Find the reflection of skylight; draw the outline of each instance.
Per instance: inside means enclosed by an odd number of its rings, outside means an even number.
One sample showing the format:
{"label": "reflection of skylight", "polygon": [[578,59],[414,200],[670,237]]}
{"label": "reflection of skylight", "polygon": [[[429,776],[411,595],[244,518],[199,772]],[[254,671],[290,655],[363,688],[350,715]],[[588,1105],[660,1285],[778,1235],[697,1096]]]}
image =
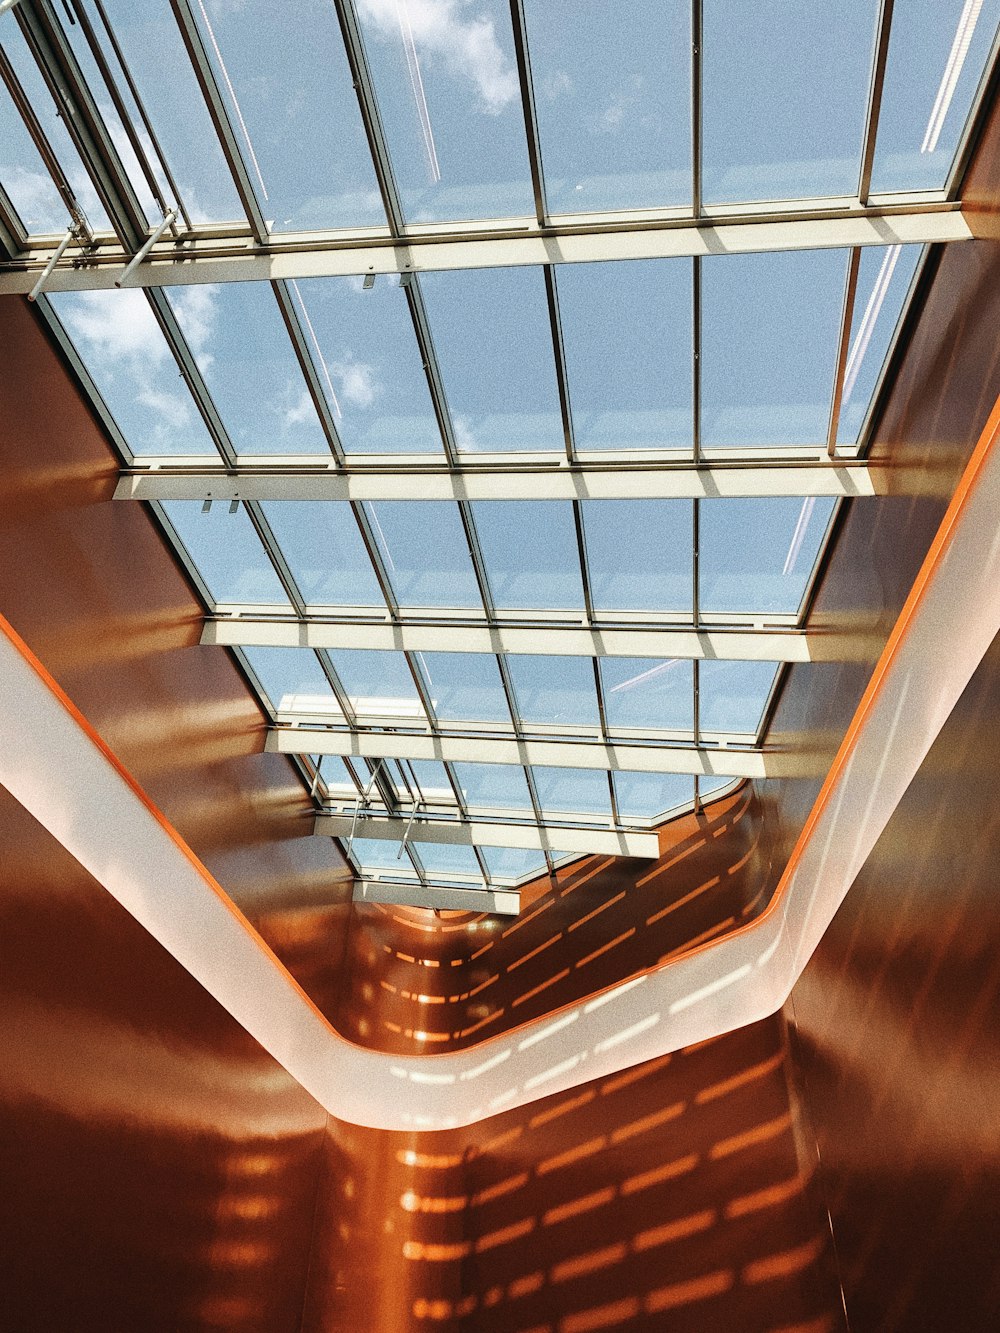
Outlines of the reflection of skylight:
{"label": "reflection of skylight", "polygon": [[[40,302],[135,476],[151,484],[159,516],[275,726],[304,740],[295,761],[317,803],[357,821],[351,856],[366,873],[410,885],[508,883],[552,869],[562,846],[600,853],[732,785],[724,764],[758,745],[837,510],[827,451],[862,468],[880,386],[926,247],[892,235],[892,218],[939,219],[1000,20],[1000,0],[895,0],[886,44],[875,41],[881,5],[761,7],[750,0],[623,0],[612,7],[561,0],[286,0],[206,0],[156,7],[104,0],[65,32],[77,70],[60,71],[72,114],[59,115],[17,16],[0,33],[6,60],[0,106],[0,237],[37,233],[42,252],[67,230],[74,200],[103,236],[99,263],[71,266],[74,244]],[[165,238],[125,291],[110,287],[169,203],[198,231]],[[720,223],[782,217],[782,240],[736,253]],[[880,206],[881,243],[852,250],[868,203]],[[38,256],[25,252],[18,270],[39,276]]]}

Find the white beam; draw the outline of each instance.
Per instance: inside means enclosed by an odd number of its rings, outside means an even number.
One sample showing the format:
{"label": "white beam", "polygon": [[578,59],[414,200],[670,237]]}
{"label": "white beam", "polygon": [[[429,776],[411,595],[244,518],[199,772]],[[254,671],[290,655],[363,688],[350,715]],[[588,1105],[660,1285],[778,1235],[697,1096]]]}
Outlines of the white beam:
{"label": "white beam", "polygon": [[[265,747],[269,752],[296,755],[325,755],[530,765],[608,770],[756,778],[772,776],[779,771],[771,757],[758,750],[714,749],[685,745],[654,746],[637,743],[603,744],[595,741],[521,740],[495,736],[337,730],[305,725],[279,725],[269,730]],[[279,723],[287,720],[279,714]]]}
{"label": "white beam", "polygon": [[537,626],[509,626],[504,624],[428,622],[413,618],[394,624],[385,622],[255,617],[249,605],[245,615],[205,620],[201,638],[202,645],[237,647],[272,646],[335,649],[607,657],[654,657],[684,659],[790,662],[847,660],[852,649],[847,635],[836,633],[818,635],[786,630],[703,630],[641,627],[591,628],[572,623]]}
{"label": "white beam", "polygon": [[238,468],[161,466],[122,473],[113,496],[119,500],[277,501],[296,500],[384,501],[389,500],[556,500],[811,496],[846,497],[871,496],[882,491],[886,479],[863,462],[781,461],[662,462],[609,465],[599,462],[554,460],[548,466],[519,463],[486,464],[470,458],[461,470],[434,465],[425,454],[399,457],[390,465],[341,468],[330,462],[261,467],[245,463]]}
{"label": "white beam", "polygon": [[511,889],[504,890],[488,888],[458,888],[436,885],[407,884],[363,878],[355,882],[353,901],[448,910],[470,911],[500,915],[517,916],[520,909],[519,892]]}
{"label": "white beam", "polygon": [[[606,215],[583,223],[572,221],[540,228],[532,219],[514,220],[501,233],[492,227],[413,232],[403,244],[375,231],[323,232],[269,237],[266,249],[248,235],[206,234],[205,238],[157,245],[135,276],[133,285],[151,287],[247,280],[272,281],[330,276],[418,273],[428,271],[711,255],[823,248],[962,241],[972,234],[957,204],[931,203],[862,209],[856,202],[798,201],[792,215],[778,211],[725,213],[697,222],[683,215],[637,218],[635,214]],[[60,263],[47,281],[47,290],[110,289],[130,256],[117,243],[102,243],[85,264]],[[0,295],[27,293],[50,256],[51,246],[27,252],[0,273]]]}
{"label": "white beam", "polygon": [[[476,820],[459,821],[418,814],[409,827],[409,841],[436,844],[513,848],[551,852],[555,854],[570,852],[652,858],[659,856],[659,841],[656,832],[619,831],[605,828],[562,827],[554,825]],[[409,823],[409,815],[400,816],[364,816],[358,820],[354,831],[356,837],[401,842]],[[352,813],[318,815],[314,822],[315,835],[348,838],[354,824]]]}

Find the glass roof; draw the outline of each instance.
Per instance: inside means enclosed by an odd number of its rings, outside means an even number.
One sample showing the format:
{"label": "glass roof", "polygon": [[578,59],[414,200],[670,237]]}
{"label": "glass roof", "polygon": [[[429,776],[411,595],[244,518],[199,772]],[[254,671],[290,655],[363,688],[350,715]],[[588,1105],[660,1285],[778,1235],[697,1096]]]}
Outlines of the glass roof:
{"label": "glass roof", "polygon": [[[166,490],[153,506],[213,617],[258,627],[228,639],[273,725],[313,728],[332,752],[294,758],[320,809],[357,814],[349,852],[360,873],[413,884],[514,885],[600,832],[637,833],[725,788],[732,779],[629,768],[630,747],[714,754],[759,748],[783,673],[782,638],[801,628],[839,500],[788,481],[794,467],[863,461],[884,381],[927,248],[843,232],[736,253],[711,241],[670,250],[671,227],[946,208],[956,199],[970,126],[996,51],[1000,0],[896,0],[888,29],[878,0],[835,5],[566,0],[171,0],[71,0],[41,25],[25,5],[0,18],[0,232],[11,249],[50,251],[69,226],[103,253],[133,254],[170,207],[170,243],[283,258],[284,268],[217,269],[120,289],[91,278],[38,300],[129,468],[347,477],[341,490],[260,491],[213,501]],[[767,468],[782,484],[719,494],[711,469]],[[478,245],[527,236],[546,245],[508,259]],[[483,844],[434,840],[456,824],[494,830]],[[666,470],[708,479],[704,488],[663,485]],[[410,262],[427,240],[440,246],[441,263]],[[717,646],[739,632],[741,648],[720,657]]]}

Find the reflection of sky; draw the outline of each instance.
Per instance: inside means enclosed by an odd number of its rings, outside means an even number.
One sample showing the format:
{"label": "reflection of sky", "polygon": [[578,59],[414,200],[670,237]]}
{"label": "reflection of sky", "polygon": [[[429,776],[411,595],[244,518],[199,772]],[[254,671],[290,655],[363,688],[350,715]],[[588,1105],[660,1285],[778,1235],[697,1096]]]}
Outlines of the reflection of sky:
{"label": "reflection of sky", "polygon": [[793,613],[797,611],[835,503],[829,499],[781,498],[712,499],[701,502],[700,539],[700,581],[701,609],[706,612],[752,612]]}
{"label": "reflection of sky", "polygon": [[690,6],[686,0],[618,0],[613,4],[576,0],[527,0],[525,10],[548,208],[554,213],[659,207],[690,202]]}
{"label": "reflection of sky", "polygon": [[328,0],[286,0],[279,6],[268,0],[195,0],[193,7],[246,168],[266,219],[272,221],[276,231],[384,225],[385,217],[334,7]]}
{"label": "reflection of sky", "polygon": [[686,259],[560,265],[556,274],[575,440],[578,449],[692,447],[692,263]]}
{"label": "reflection of sky", "polygon": [[706,203],[850,195],[857,190],[878,0],[855,0],[851,5],[805,4],[790,0],[762,5],[758,0],[705,0],[703,10],[703,192]]}
{"label": "reflection of sky", "polygon": [[835,249],[708,257],[702,263],[702,438],[706,447],[822,444],[826,440],[847,264],[847,252]]}
{"label": "reflection of sky", "polygon": [[532,214],[533,202],[509,10],[505,0],[357,0],[357,9],[380,112],[407,221],[413,222]]}
{"label": "reflection of sky", "polygon": [[564,445],[552,345],[542,270],[527,267],[424,273],[419,280],[426,303],[431,332],[441,368],[458,449],[474,451],[562,450]]}
{"label": "reflection of sky", "polygon": [[232,282],[167,290],[167,295],[237,453],[244,454],[329,453],[328,445],[270,283]]}

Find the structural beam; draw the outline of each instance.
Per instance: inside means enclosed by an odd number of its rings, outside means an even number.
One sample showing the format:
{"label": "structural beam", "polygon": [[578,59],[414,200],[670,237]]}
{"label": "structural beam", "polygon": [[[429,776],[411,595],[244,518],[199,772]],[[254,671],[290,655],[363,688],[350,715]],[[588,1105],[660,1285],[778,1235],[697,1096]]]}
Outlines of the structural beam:
{"label": "structural beam", "polygon": [[[376,231],[332,231],[269,236],[265,245],[246,234],[211,234],[156,246],[136,277],[136,285],[151,287],[234,281],[278,281],[328,276],[418,273],[428,271],[710,255],[914,243],[952,242],[970,239],[971,233],[958,204],[934,202],[862,208],[856,202],[808,200],[795,203],[795,211],[718,212],[697,222],[688,215],[601,214],[583,221],[567,218],[540,226],[535,219],[514,220],[501,231],[497,227],[415,231],[402,240]],[[118,243],[103,242],[85,264],[62,261],[48,282],[49,290],[109,289],[130,256]],[[0,272],[0,294],[26,294],[51,255],[47,246],[24,253]]]}
{"label": "structural beam", "polygon": [[186,500],[234,502],[318,500],[354,502],[404,500],[443,501],[637,499],[769,497],[857,497],[877,495],[884,486],[883,474],[861,461],[835,462],[775,457],[760,461],[743,459],[702,462],[655,460],[625,463],[557,459],[549,463],[498,461],[484,463],[471,457],[460,467],[435,466],[426,455],[400,456],[391,464],[342,468],[324,460],[302,464],[225,468],[222,464],[198,467],[168,465],[123,471],[115,490],[114,499],[151,501]]}
{"label": "structural beam", "polygon": [[279,714],[279,724],[268,732],[266,750],[291,755],[323,755],[508,764],[523,766],[533,765],[615,771],[632,771],[740,778],[760,778],[777,775],[772,757],[756,749],[707,748],[686,744],[652,745],[635,742],[602,743],[590,740],[547,740],[507,738],[500,736],[421,732],[340,730],[306,725],[279,725],[287,720]]}
{"label": "structural beam", "polygon": [[689,629],[648,626],[602,628],[577,624],[514,625],[405,618],[393,622],[364,619],[263,618],[249,605],[244,613],[207,619],[200,638],[203,645],[237,647],[300,647],[312,649],[363,649],[411,652],[442,652],[600,657],[649,657],[687,659],[789,662],[848,660],[852,654],[848,635],[808,633],[779,629]]}
{"label": "structural beam", "polygon": [[[557,854],[572,852],[588,854],[615,855],[655,859],[659,854],[659,839],[655,831],[636,832],[599,828],[572,827],[505,821],[463,820],[436,818],[432,815],[417,815],[410,824],[409,814],[398,816],[364,816],[357,821],[355,837],[402,842],[409,825],[409,840],[414,842],[465,846],[508,847]],[[353,813],[319,815],[313,824],[316,835],[344,838],[350,836],[353,820]]]}
{"label": "structural beam", "polygon": [[452,911],[463,910],[500,915],[517,916],[520,909],[520,895],[515,889],[469,888],[415,883],[411,884],[362,878],[356,881],[353,894],[353,902],[419,907]]}

